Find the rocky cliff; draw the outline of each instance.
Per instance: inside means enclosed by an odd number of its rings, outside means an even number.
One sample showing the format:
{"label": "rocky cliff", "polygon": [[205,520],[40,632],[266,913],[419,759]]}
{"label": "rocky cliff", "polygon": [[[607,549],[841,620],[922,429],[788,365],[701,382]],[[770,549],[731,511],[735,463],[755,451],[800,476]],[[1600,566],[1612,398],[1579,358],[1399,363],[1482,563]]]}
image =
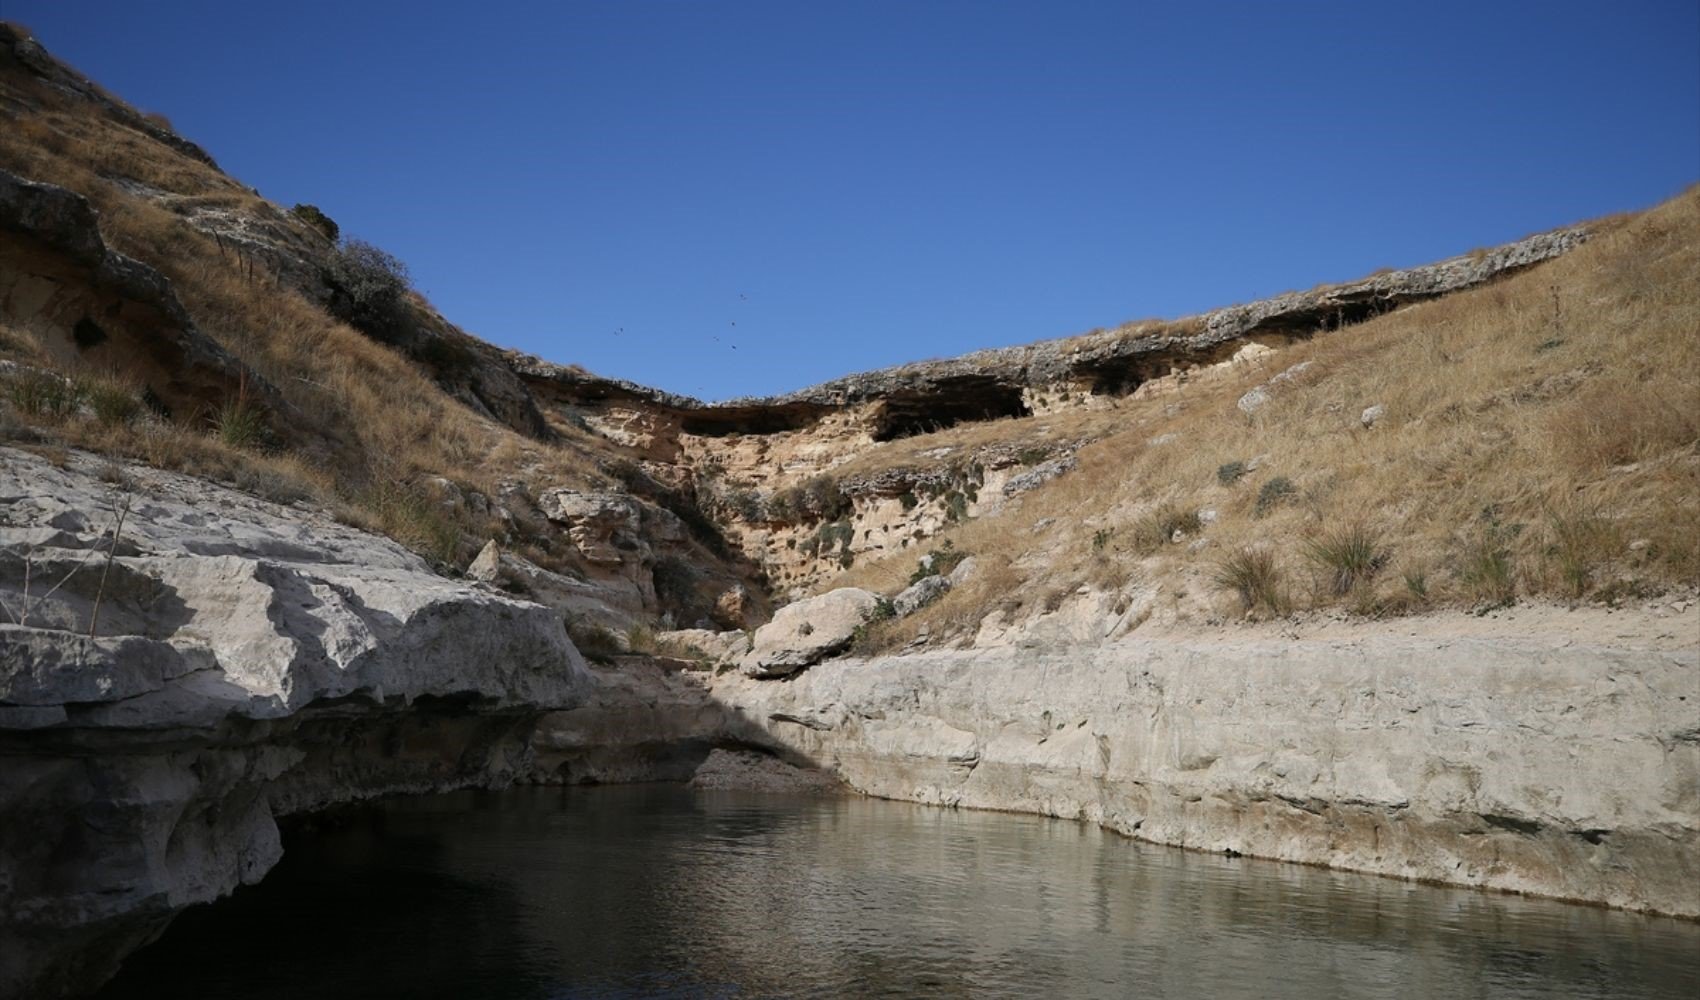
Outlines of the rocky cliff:
{"label": "rocky cliff", "polygon": [[[367,796],[525,781],[731,780],[752,769],[764,788],[817,768],[870,795],[1076,817],[1157,842],[1700,917],[1700,625],[1684,602],[1680,641],[1636,642],[1609,628],[1574,643],[1535,628],[1490,638],[1395,636],[1385,621],[1352,638],[1272,638],[1224,626],[1200,565],[1157,579],[1153,552],[1216,557],[1229,518],[1314,544],[1330,489],[1374,480],[1363,507],[1456,493],[1472,506],[1431,549],[1484,611],[1530,585],[1618,605],[1694,585],[1680,539],[1692,519],[1696,447],[1679,411],[1693,391],[1634,363],[1681,372],[1695,303],[1668,294],[1691,270],[1699,213],[1681,204],[1631,230],[1567,228],[1449,260],[1183,318],[856,375],[780,396],[711,404],[502,350],[463,333],[411,293],[378,318],[349,308],[348,245],[222,173],[205,153],[0,25],[0,435],[33,451],[0,445],[0,993],[86,992],[182,909],[262,877],[278,856],[277,818]],[[1349,581],[1324,598],[1376,616],[1432,607],[1444,569],[1416,559],[1379,579],[1405,582],[1397,605]],[[1578,510],[1517,511],[1531,487],[1468,493],[1518,454],[1537,456]],[[137,463],[172,464],[174,451],[209,452],[275,501]],[[949,533],[961,546],[888,562],[856,587],[806,599],[827,576]],[[208,412],[262,403],[270,434],[225,434]],[[1430,382],[1350,384],[1353,351],[1364,366],[1425,368]],[[291,461],[320,477],[320,490],[273,489],[253,470]],[[1254,445],[1283,412],[1319,454]],[[868,630],[895,615],[909,628],[889,656],[866,656]],[[103,414],[78,386],[109,368],[121,398]],[[1015,573],[1015,560],[1081,564],[1059,581]],[[1147,622],[1176,623],[1183,591],[1208,614],[1156,638]],[[1136,465],[1161,498],[1118,497]],[[1426,305],[1561,256],[1540,273]],[[1387,469],[1423,469],[1421,487],[1400,491]],[[629,655],[670,619],[661,654]],[[431,553],[432,560],[346,522],[357,520]],[[1573,396],[1580,415],[1523,409]],[[1533,427],[1524,454],[1504,442]]]}
{"label": "rocky cliff", "polygon": [[1156,843],[1700,917],[1700,649],[1642,650],[1582,646],[1565,641],[1380,637],[1353,641],[1126,640],[1102,646],[1002,648],[820,663],[786,683],[722,676],[711,695],[734,715],[736,735],[811,760],[868,794],[920,802],[1080,818]]}
{"label": "rocky cliff", "polygon": [[176,911],[260,878],[280,856],[275,817],[377,794],[502,784],[529,773],[529,731],[541,713],[582,702],[591,681],[556,612],[434,574],[423,561],[388,540],[349,528],[309,509],[282,507],[193,479],[71,455],[63,468],[23,452],[0,448],[0,754],[0,994],[81,993],[110,975],[123,955],[156,935]]}

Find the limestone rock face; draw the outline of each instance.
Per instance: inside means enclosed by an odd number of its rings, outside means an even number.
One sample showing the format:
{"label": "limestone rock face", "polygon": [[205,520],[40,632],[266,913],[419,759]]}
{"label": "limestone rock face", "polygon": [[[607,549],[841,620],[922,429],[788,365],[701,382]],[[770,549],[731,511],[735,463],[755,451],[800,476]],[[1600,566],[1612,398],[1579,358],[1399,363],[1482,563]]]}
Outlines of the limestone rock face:
{"label": "limestone rock face", "polygon": [[642,543],[639,533],[641,509],[637,500],[625,494],[588,492],[564,488],[555,488],[542,492],[538,502],[546,517],[565,527],[569,537],[587,561],[600,565],[618,565],[626,559],[624,552],[636,551]]}
{"label": "limestone rock face", "polygon": [[1013,497],[1041,486],[1077,468],[1078,461],[1072,454],[1060,458],[1049,460],[1010,478],[1003,486],[1003,496]]}
{"label": "limestone rock face", "polygon": [[275,410],[285,404],[269,385],[196,327],[166,278],[155,269],[106,247],[94,211],[85,197],[54,185],[31,182],[0,170],[0,312],[0,316],[31,332],[61,365],[119,369],[143,381],[157,399],[182,419],[221,405],[241,392]]}
{"label": "limestone rock face", "polygon": [[817,762],[863,792],[896,799],[1080,818],[1150,841],[1448,883],[1526,892],[1689,916],[1700,915],[1700,755],[1692,697],[1700,681],[1700,652],[1615,649],[1548,641],[1383,636],[1342,641],[1125,641],[1100,645],[1035,644],[820,663],[782,685],[729,674],[714,678],[714,697],[747,725],[733,735]]}
{"label": "limestone rock face", "polygon": [[682,629],[658,633],[656,638],[664,646],[681,653],[699,652],[711,662],[717,664],[734,662],[750,650],[750,637],[742,631],[730,631],[720,632],[704,629]]}
{"label": "limestone rock face", "polygon": [[940,598],[951,589],[952,585],[950,578],[935,574],[923,578],[905,589],[892,599],[893,608],[899,617],[906,617]]}
{"label": "limestone rock face", "polygon": [[754,597],[748,588],[741,584],[736,584],[717,595],[711,616],[715,624],[731,629],[741,629],[750,626],[754,617],[755,605]]}
{"label": "limestone rock face", "polygon": [[[76,454],[63,469],[25,452],[0,450],[0,834],[0,995],[87,991],[109,974],[122,954],[154,935],[177,910],[258,879],[278,858],[277,815],[386,792],[505,783],[524,771],[528,728],[542,713],[582,702],[590,677],[554,610],[435,575],[421,559],[392,542],[342,525],[317,512],[279,506],[181,475],[132,468],[130,486],[111,486],[96,475],[104,463]],[[109,572],[104,565],[117,504],[131,505]]]}
{"label": "limestone rock face", "polygon": [[772,620],[756,631],[751,651],[742,658],[741,669],[751,677],[777,677],[791,674],[847,647],[853,638],[856,628],[866,622],[879,604],[878,595],[856,588],[840,588],[819,596],[790,604],[776,612]]}
{"label": "limestone rock face", "polygon": [[467,577],[489,584],[506,593],[522,597],[563,613],[572,620],[587,622],[616,633],[623,633],[639,621],[638,609],[620,603],[603,587],[544,569],[521,556],[503,550],[496,541],[490,540],[468,567]]}
{"label": "limestone rock face", "polygon": [[688,533],[680,519],[669,511],[624,493],[585,491],[558,487],[545,490],[538,496],[538,507],[549,521],[562,527],[588,567],[588,580],[607,594],[609,600],[635,613],[657,605],[653,572],[659,553],[685,545]]}

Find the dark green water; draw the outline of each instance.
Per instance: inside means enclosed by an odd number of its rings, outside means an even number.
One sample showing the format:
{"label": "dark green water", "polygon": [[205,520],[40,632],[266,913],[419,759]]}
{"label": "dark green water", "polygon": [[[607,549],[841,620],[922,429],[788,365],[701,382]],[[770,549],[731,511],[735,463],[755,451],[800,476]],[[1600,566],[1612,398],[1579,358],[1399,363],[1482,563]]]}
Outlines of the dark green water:
{"label": "dark green water", "polygon": [[1700,996],[1700,924],[1141,845],[1079,823],[872,801],[693,792],[672,785],[473,793],[387,802],[338,814],[335,822],[287,838],[285,859],[262,884],[182,915],[160,941],[135,955],[101,997],[424,997],[525,998],[846,996],[989,997],[1366,997],[1517,998]]}

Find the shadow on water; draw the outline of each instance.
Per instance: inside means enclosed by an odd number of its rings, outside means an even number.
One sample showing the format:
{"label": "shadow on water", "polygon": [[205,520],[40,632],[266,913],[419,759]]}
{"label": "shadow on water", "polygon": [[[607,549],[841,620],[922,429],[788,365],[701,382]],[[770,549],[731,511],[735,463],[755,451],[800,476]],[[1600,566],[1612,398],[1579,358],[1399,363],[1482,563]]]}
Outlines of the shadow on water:
{"label": "shadow on water", "polygon": [[1693,997],[1700,982],[1700,924],[1257,861],[1220,858],[1134,843],[1082,823],[858,799],[706,793],[655,786],[515,790],[396,800],[341,811],[288,832],[285,859],[260,885],[180,916],[159,942],[135,954],[101,996],[578,998],[823,996],[1468,997]]}

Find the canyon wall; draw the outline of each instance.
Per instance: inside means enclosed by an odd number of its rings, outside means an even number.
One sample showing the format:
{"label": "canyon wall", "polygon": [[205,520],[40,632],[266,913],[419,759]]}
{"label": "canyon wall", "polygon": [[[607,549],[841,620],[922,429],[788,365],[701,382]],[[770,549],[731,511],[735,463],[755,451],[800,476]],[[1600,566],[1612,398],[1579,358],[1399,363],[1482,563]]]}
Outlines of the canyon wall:
{"label": "canyon wall", "polygon": [[71,454],[60,465],[15,449],[0,449],[0,846],[0,996],[87,993],[110,976],[127,953],[153,939],[183,907],[216,899],[263,876],[281,854],[276,818],[375,795],[503,785],[531,774],[530,731],[541,713],[579,704],[593,684],[556,611],[437,575],[401,546],[306,509],[283,507],[195,479]]}
{"label": "canyon wall", "polygon": [[821,663],[786,681],[757,681],[731,673],[716,679],[711,695],[733,715],[731,736],[811,761],[868,794],[919,802],[1080,818],[1150,841],[1450,884],[1508,890],[1692,917],[1700,916],[1700,651],[1630,651],[1530,640],[1427,639],[1390,636],[1365,640],[1252,642],[1128,640],[1096,648],[1009,647]]}
{"label": "canyon wall", "polygon": [[[0,599],[8,622],[0,625],[0,992],[59,996],[92,990],[186,906],[213,900],[263,876],[280,855],[276,818],[378,795],[512,784],[674,780],[695,776],[718,749],[761,750],[870,794],[929,803],[1072,816],[1157,842],[1700,918],[1700,651],[1610,648],[1541,640],[1379,637],[1349,641],[1128,639],[1098,646],[1024,638],[995,647],[819,662],[782,681],[715,673],[694,661],[634,657],[588,666],[563,630],[562,612],[437,574],[400,546],[302,507],[285,507],[191,478],[70,453],[58,461],[0,448]],[[715,782],[737,781],[739,755],[719,754]],[[757,783],[775,783],[771,760]]]}

